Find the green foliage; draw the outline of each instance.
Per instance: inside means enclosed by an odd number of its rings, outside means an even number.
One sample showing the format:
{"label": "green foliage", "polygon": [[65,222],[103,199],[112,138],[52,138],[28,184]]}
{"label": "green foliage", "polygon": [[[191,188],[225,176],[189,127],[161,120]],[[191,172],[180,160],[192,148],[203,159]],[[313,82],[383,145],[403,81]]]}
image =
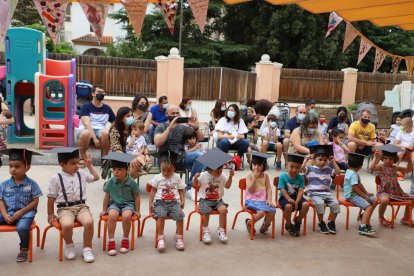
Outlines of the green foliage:
{"label": "green foliage", "polygon": [[26,25],[38,24],[42,24],[42,21],[38,12],[34,4],[34,0],[19,0],[14,13],[13,18],[12,25],[18,27],[20,27]]}
{"label": "green foliage", "polygon": [[357,110],[358,106],[358,104],[356,103],[351,103],[353,104],[349,104],[347,107],[348,111],[350,112],[356,110]]}

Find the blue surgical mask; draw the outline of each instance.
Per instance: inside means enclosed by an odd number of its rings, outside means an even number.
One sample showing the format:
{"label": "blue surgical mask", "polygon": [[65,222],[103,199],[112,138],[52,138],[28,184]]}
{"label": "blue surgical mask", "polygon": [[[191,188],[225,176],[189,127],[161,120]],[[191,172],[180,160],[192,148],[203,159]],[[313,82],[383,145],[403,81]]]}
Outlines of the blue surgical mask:
{"label": "blue surgical mask", "polygon": [[192,106],[191,105],[187,105],[186,107],[187,108],[185,109],[190,111],[192,108]]}
{"label": "blue surgical mask", "polygon": [[163,109],[166,110],[168,108],[169,104],[163,104]]}
{"label": "blue surgical mask", "polygon": [[314,135],[313,134],[315,133],[316,129],[314,128],[308,128],[307,130],[308,134]]}
{"label": "blue surgical mask", "polygon": [[129,116],[131,117],[127,117],[126,120],[126,124],[127,126],[131,126],[133,124],[135,120],[133,116]]}
{"label": "blue surgical mask", "polygon": [[227,116],[231,119],[236,115],[235,111],[228,111],[227,114]]}
{"label": "blue surgical mask", "polygon": [[300,121],[301,121],[307,116],[304,114],[300,113],[297,115],[297,119]]}
{"label": "blue surgical mask", "polygon": [[221,111],[226,111],[226,107],[224,106],[222,106],[221,109]]}
{"label": "blue surgical mask", "polygon": [[276,122],[270,122],[270,124],[269,124],[271,128],[276,128],[277,124]]}
{"label": "blue surgical mask", "polygon": [[247,106],[243,105],[242,105],[238,108],[243,111],[247,110]]}

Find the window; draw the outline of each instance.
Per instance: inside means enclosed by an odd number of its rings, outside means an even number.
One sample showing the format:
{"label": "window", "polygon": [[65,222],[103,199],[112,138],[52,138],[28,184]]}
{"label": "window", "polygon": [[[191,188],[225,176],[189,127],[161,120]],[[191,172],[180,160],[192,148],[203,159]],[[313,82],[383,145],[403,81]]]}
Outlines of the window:
{"label": "window", "polygon": [[67,22],[71,22],[71,7],[72,3],[68,3],[66,10],[66,14],[65,21]]}

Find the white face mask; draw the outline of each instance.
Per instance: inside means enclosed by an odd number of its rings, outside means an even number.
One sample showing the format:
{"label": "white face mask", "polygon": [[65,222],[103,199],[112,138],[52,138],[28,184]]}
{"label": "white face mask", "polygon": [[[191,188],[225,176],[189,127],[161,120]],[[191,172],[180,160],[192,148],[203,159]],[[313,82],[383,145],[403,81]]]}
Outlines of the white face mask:
{"label": "white face mask", "polygon": [[227,114],[227,116],[231,119],[236,115],[235,111],[228,111]]}
{"label": "white face mask", "polygon": [[226,107],[224,106],[222,106],[221,109],[221,111],[226,111]]}
{"label": "white face mask", "polygon": [[270,122],[270,124],[269,124],[271,128],[276,128],[277,124],[276,122]]}
{"label": "white face mask", "polygon": [[192,106],[191,105],[187,105],[186,108],[186,110],[191,110],[192,108]]}

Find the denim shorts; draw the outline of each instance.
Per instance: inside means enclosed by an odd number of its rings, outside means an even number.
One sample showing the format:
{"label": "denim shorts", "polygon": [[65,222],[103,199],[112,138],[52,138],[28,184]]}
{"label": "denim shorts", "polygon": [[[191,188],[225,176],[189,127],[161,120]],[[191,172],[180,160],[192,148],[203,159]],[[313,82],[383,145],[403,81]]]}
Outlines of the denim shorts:
{"label": "denim shorts", "polygon": [[246,200],[245,202],[245,206],[249,209],[256,211],[262,211],[267,212],[276,213],[276,208],[273,207],[266,203],[268,202],[264,201],[258,201]]}
{"label": "denim shorts", "polygon": [[172,201],[156,200],[154,203],[154,208],[153,217],[156,218],[170,218],[175,221],[183,221],[185,216],[182,210],[178,201],[174,200]]}
{"label": "denim shorts", "polygon": [[135,211],[134,208],[128,205],[124,204],[111,203],[107,210],[108,213],[111,209],[118,211],[118,213],[121,213],[126,210],[131,210],[133,213],[134,215]]}
{"label": "denim shorts", "polygon": [[310,195],[310,199],[312,200],[316,207],[317,214],[322,215],[325,213],[325,205],[329,207],[331,212],[335,214],[340,213],[340,208],[339,204],[332,194],[328,195]]}
{"label": "denim shorts", "polygon": [[216,210],[223,205],[227,208],[229,204],[225,204],[222,199],[216,200],[206,200],[202,198],[199,201],[199,205],[198,207],[201,213],[204,214],[210,214],[213,210],[217,211]]}
{"label": "denim shorts", "polygon": [[[104,129],[104,128],[100,129],[93,129],[94,132],[96,137],[99,139],[101,138],[101,134]],[[78,129],[76,132],[76,137],[78,141],[81,133],[84,129]]]}
{"label": "denim shorts", "polygon": [[[368,202],[363,198],[356,194],[350,198],[345,199],[349,202],[353,203],[358,207],[362,209],[365,209],[371,205],[369,202]],[[376,200],[375,196],[370,196],[369,198],[371,202],[374,202]]]}

